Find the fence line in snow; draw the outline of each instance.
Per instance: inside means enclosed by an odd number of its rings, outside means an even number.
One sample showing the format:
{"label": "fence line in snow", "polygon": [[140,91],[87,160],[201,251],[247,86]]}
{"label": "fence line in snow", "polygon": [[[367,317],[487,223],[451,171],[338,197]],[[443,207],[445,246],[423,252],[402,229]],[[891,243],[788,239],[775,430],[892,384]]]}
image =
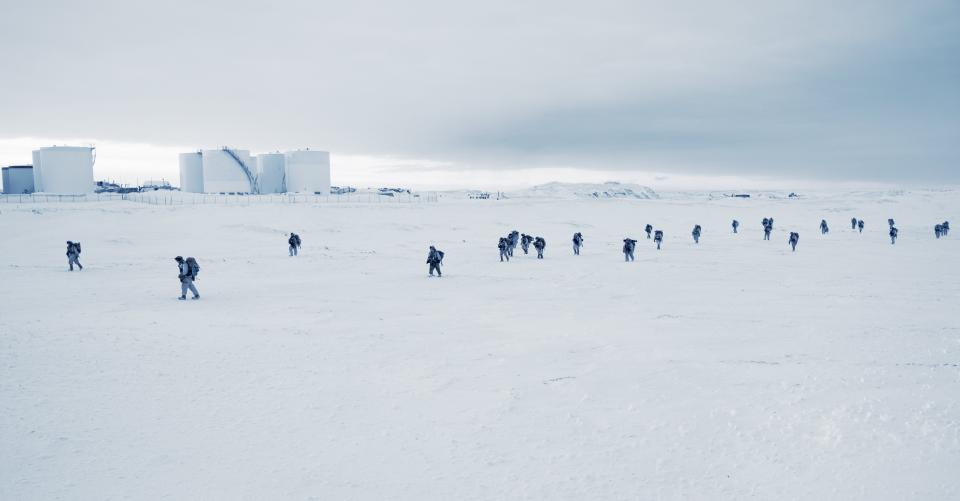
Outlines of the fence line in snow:
{"label": "fence line in snow", "polygon": [[349,204],[409,204],[434,203],[439,200],[436,192],[414,193],[394,193],[390,196],[377,193],[354,193],[323,195],[309,194],[280,194],[258,195],[234,194],[199,194],[170,191],[156,191],[152,192],[119,194],[113,193],[102,193],[78,195],[28,194],[18,195],[14,194],[0,195],[0,203],[12,204],[73,203],[115,201],[126,201],[145,204],[174,206],[183,205],[218,205],[245,206],[261,204],[317,204],[326,205]]}

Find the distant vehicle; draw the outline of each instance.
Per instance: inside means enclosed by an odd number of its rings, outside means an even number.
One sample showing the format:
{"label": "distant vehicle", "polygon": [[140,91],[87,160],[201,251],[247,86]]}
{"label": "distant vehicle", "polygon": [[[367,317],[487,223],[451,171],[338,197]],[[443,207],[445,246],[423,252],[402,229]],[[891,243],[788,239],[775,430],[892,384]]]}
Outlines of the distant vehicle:
{"label": "distant vehicle", "polygon": [[330,193],[339,195],[344,194],[353,193],[357,191],[356,188],[345,186],[346,187],[331,186]]}
{"label": "distant vehicle", "polygon": [[141,192],[141,188],[137,187],[129,187],[106,181],[97,181],[96,186],[95,193],[117,193],[121,194]]}
{"label": "distant vehicle", "polygon": [[168,182],[164,180],[150,180],[145,182],[143,186],[141,187],[141,191],[174,190],[176,189]]}
{"label": "distant vehicle", "polygon": [[486,192],[472,192],[468,194],[468,198],[471,199],[490,199],[491,195],[490,193]]}

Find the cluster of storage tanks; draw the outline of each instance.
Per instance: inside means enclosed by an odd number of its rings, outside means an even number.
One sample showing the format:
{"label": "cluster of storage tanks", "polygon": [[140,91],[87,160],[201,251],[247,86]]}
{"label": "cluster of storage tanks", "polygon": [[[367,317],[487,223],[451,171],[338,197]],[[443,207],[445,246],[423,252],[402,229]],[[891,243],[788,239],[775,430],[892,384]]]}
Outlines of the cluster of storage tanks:
{"label": "cluster of storage tanks", "polygon": [[301,150],[279,153],[270,153],[252,156],[248,150],[223,148],[179,154],[180,191],[198,193],[269,193],[302,192],[328,194],[330,190],[330,155],[327,151]]}
{"label": "cluster of storage tanks", "polygon": [[12,166],[3,168],[3,189],[5,194],[20,194],[38,192],[68,195],[79,195],[93,192],[95,188],[93,172],[94,158],[94,147],[53,146],[41,148],[32,152],[33,166]]}

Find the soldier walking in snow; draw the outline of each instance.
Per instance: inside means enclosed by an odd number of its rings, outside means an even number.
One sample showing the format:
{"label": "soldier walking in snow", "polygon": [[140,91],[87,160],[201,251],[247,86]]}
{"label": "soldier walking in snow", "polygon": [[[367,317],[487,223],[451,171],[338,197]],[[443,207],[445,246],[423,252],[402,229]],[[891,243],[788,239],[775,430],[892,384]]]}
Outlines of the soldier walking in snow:
{"label": "soldier walking in snow", "polygon": [[69,271],[73,271],[74,264],[76,264],[82,272],[83,267],[80,263],[78,259],[81,252],[81,246],[79,242],[66,241],[67,245],[66,255],[68,258]]}
{"label": "soldier walking in snow", "polygon": [[941,236],[942,232],[942,225],[940,224],[936,224],[935,227],[935,235],[938,240]]}
{"label": "soldier walking in snow", "polygon": [[772,224],[770,224],[768,220],[765,217],[764,221],[767,221],[763,228],[764,230],[764,240],[770,240],[770,236],[772,229]]}
{"label": "soldier walking in snow", "polygon": [[529,247],[533,240],[533,237],[525,234],[521,234],[521,238],[520,241],[522,249],[525,255],[528,254]]}
{"label": "soldier walking in snow", "polygon": [[860,234],[863,231],[865,224],[863,220],[858,220],[857,225]]}
{"label": "soldier walking in snow", "polygon": [[573,243],[573,250],[575,255],[580,255],[580,248],[583,243],[582,233],[578,232],[573,235],[572,241]]}
{"label": "soldier walking in snow", "polygon": [[950,227],[949,226],[949,221],[945,221],[941,224],[942,230],[942,236],[947,236],[949,232]]}
{"label": "soldier walking in snow", "polygon": [[654,234],[654,242],[656,243],[657,249],[658,250],[660,250],[662,241],[663,239],[663,233],[661,230],[657,230]]}
{"label": "soldier walking in snow", "polygon": [[738,232],[738,228],[740,224],[735,218],[732,222],[732,225],[733,233],[737,234],[736,233]]}
{"label": "soldier walking in snow", "polygon": [[891,244],[895,244],[896,239],[898,235],[898,230],[895,226],[891,226],[889,231],[889,235],[891,239]]}
{"label": "soldier walking in snow", "polygon": [[501,237],[499,240],[498,245],[499,253],[501,262],[509,261],[510,257],[509,252],[509,243],[507,238]]}
{"label": "soldier walking in snow", "polygon": [[188,257],[185,261],[182,256],[178,256],[174,259],[178,264],[178,269],[179,273],[178,277],[181,283],[181,296],[177,299],[185,301],[187,290],[191,291],[193,295],[192,299],[196,300],[200,297],[197,289],[194,284],[200,269],[199,265],[193,257]]}
{"label": "soldier walking in snow", "polygon": [[851,229],[852,229],[856,230],[858,222],[857,218],[852,218],[851,221]]}
{"label": "soldier walking in snow", "polygon": [[302,244],[300,237],[295,233],[291,233],[288,239],[289,249],[289,256],[298,256],[298,250]]}
{"label": "soldier walking in snow", "polygon": [[543,252],[546,244],[545,239],[539,236],[535,238],[533,245],[537,251],[537,259],[543,259]]}
{"label": "soldier walking in snow", "polygon": [[436,249],[435,246],[430,246],[426,262],[429,266],[429,275],[433,277],[433,272],[436,271],[438,277],[442,277],[441,269],[440,269],[444,255],[442,251]]}
{"label": "soldier walking in snow", "polygon": [[508,242],[508,252],[510,257],[512,257],[519,240],[519,232],[514,230],[507,236]]}
{"label": "soldier walking in snow", "polygon": [[890,218],[888,220],[888,224],[890,228],[892,228],[894,227],[895,223],[894,219]]}
{"label": "soldier walking in snow", "polygon": [[701,235],[701,226],[696,224],[692,231],[692,235],[696,245],[699,243],[699,239]]}
{"label": "soldier walking in snow", "polygon": [[799,239],[799,234],[796,232],[791,232],[789,238],[788,242],[794,252]]}
{"label": "soldier walking in snow", "polygon": [[651,233],[653,230],[653,229],[652,225],[648,224],[645,227],[644,231],[646,232],[647,238],[648,239],[652,238],[651,237]]}
{"label": "soldier walking in snow", "polygon": [[827,234],[829,231],[828,225],[826,221],[821,219],[820,228],[822,234]]}
{"label": "soldier walking in snow", "polygon": [[629,262],[635,260],[634,253],[637,240],[626,238],[624,239],[623,252],[625,257],[625,261]]}

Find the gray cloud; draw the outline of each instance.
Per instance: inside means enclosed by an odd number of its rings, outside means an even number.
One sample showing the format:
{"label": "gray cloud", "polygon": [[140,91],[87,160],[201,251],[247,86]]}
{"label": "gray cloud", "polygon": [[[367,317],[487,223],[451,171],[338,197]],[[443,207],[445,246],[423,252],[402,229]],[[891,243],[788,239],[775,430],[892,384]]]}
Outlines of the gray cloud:
{"label": "gray cloud", "polygon": [[711,2],[488,2],[460,5],[455,2],[208,2],[35,2],[0,5],[1,135],[78,136],[164,144],[239,145],[259,150],[309,145],[348,153],[416,157],[503,168],[543,164],[587,168],[654,168],[662,172],[886,180],[960,181],[960,64],[960,7],[956,2],[810,1],[749,1],[728,5]]}

